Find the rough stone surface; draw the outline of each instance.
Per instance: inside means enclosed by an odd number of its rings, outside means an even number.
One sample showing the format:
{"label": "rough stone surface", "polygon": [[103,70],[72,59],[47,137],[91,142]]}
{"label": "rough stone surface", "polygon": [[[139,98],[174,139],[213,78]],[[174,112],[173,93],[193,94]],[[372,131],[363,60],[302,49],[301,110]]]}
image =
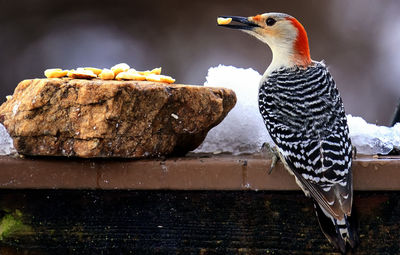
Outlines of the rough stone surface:
{"label": "rough stone surface", "polygon": [[134,81],[112,81],[69,79],[43,79],[23,80],[17,87],[12,98],[0,106],[0,121],[7,129],[14,141],[14,146],[19,153],[29,155],[96,157],[121,157],[136,158],[169,155],[181,155],[196,148],[204,139],[208,131],[223,120],[236,103],[236,97],[233,91],[228,89]]}

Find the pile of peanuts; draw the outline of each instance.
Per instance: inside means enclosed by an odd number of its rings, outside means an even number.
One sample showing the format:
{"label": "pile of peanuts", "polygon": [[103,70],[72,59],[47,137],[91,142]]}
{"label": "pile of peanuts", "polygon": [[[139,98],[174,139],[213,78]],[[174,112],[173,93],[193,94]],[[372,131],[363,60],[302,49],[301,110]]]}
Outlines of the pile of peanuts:
{"label": "pile of peanuts", "polygon": [[173,83],[176,81],[171,76],[161,75],[161,67],[146,71],[138,71],[132,68],[126,63],[121,63],[114,66],[109,69],[102,69],[90,67],[79,68],[71,70],[53,69],[47,69],[44,73],[47,78],[57,78],[68,77],[74,79],[88,79],[99,78],[103,80],[126,80],[145,81],[162,82],[169,83]]}

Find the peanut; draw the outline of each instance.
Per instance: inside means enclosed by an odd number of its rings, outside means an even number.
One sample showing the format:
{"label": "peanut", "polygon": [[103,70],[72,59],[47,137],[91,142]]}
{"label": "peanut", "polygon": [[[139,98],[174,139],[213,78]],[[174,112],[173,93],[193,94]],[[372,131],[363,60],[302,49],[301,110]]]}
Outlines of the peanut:
{"label": "peanut", "polygon": [[44,73],[47,78],[59,78],[63,77],[67,75],[68,71],[66,70],[58,69],[59,68],[55,69],[46,69]]}
{"label": "peanut", "polygon": [[128,71],[130,69],[129,65],[128,65],[125,63],[121,63],[116,65],[112,67],[111,68],[111,69],[114,73],[116,75],[120,74],[119,73]]}
{"label": "peanut", "polygon": [[135,80],[139,81],[146,80],[146,78],[145,76],[138,73],[131,72],[127,71],[128,72],[123,72],[119,73],[116,77],[117,80]]}
{"label": "peanut", "polygon": [[231,23],[232,19],[233,18],[224,18],[220,17],[218,18],[217,19],[217,23],[220,25],[226,25]]}
{"label": "peanut", "polygon": [[172,78],[172,77],[164,75],[150,74],[146,76],[146,80],[149,81],[157,82],[174,83],[175,81],[176,80]]}
{"label": "peanut", "polygon": [[68,73],[68,77],[72,78],[73,79],[89,79],[96,78],[97,76],[97,75],[93,73],[93,71],[82,69],[84,68],[77,68],[77,70],[70,70]]}
{"label": "peanut", "polygon": [[113,80],[115,76],[113,71],[109,69],[103,69],[101,73],[99,74],[99,78],[101,78],[103,80]]}
{"label": "peanut", "polygon": [[89,70],[91,71],[98,76],[103,70],[98,68],[90,67],[86,67],[82,68],[85,70]]}
{"label": "peanut", "polygon": [[161,70],[162,70],[160,66],[159,68],[155,68],[150,71],[149,70],[145,71],[140,71],[137,73],[143,74],[141,75],[145,75],[154,74],[159,75],[161,74]]}

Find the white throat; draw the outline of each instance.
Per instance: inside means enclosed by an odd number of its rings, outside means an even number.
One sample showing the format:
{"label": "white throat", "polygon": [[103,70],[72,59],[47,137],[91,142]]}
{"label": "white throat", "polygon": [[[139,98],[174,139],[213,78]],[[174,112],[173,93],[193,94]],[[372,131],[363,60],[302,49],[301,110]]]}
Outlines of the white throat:
{"label": "white throat", "polygon": [[264,73],[263,77],[266,77],[274,71],[279,69],[283,67],[290,67],[295,66],[294,60],[293,62],[294,55],[291,49],[280,47],[278,47],[274,49],[273,50],[271,46],[272,52],[272,60],[270,64]]}
{"label": "white throat", "polygon": [[272,36],[266,35],[262,36],[256,33],[251,34],[265,43],[269,46],[272,52],[272,60],[270,64],[265,72],[263,76],[263,80],[269,76],[272,72],[279,69],[283,67],[292,67],[296,65],[295,60],[295,50],[293,46],[297,36],[297,31],[288,20],[288,22],[281,22],[279,25],[285,33],[279,34]]}

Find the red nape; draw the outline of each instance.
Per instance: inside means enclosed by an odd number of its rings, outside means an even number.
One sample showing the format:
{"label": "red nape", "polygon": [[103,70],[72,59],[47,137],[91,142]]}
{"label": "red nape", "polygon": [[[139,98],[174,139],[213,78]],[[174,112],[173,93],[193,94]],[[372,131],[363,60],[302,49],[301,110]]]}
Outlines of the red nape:
{"label": "red nape", "polygon": [[311,61],[309,47],[307,34],[302,24],[296,19],[292,17],[288,18],[296,28],[297,28],[298,32],[297,38],[295,42],[295,48],[298,53],[302,59],[302,63],[303,61],[305,65],[311,64]]}

